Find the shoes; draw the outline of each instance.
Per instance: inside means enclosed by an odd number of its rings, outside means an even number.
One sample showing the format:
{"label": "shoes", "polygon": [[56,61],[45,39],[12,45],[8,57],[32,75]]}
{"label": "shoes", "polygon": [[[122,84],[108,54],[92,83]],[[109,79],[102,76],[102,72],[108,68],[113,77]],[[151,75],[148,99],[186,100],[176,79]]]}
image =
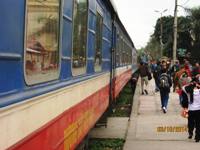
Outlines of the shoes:
{"label": "shoes", "polygon": [[162,108],[163,112],[164,113],[168,112],[167,111],[166,107],[164,107]]}
{"label": "shoes", "polygon": [[143,93],[142,91],[142,95],[146,94],[147,95],[148,95],[148,91],[146,90],[145,89]]}
{"label": "shoes", "polygon": [[188,139],[192,139],[192,136],[194,135],[190,135],[189,134]]}
{"label": "shoes", "polygon": [[148,95],[148,91],[146,90],[144,90],[146,95]]}
{"label": "shoes", "polygon": [[195,142],[199,142],[200,140],[200,139],[195,139]]}

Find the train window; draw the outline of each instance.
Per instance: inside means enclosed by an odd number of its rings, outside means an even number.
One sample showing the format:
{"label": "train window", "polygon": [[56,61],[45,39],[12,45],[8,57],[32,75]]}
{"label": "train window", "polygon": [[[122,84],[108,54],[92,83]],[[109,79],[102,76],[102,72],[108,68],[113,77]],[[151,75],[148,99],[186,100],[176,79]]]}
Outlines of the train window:
{"label": "train window", "polygon": [[123,49],[123,45],[122,41],[123,43],[122,38],[120,35],[120,47],[119,51],[120,59],[120,67],[122,64],[122,56]]}
{"label": "train window", "polygon": [[120,66],[120,54],[119,56],[120,50],[120,38],[119,33],[117,33],[117,37],[116,50],[116,67]]}
{"label": "train window", "polygon": [[129,64],[131,64],[132,54],[130,46],[129,49]]}
{"label": "train window", "polygon": [[[129,63],[129,54],[127,51],[126,56],[126,65],[130,64]],[[126,50],[128,51],[128,49]]]}
{"label": "train window", "polygon": [[125,63],[125,43],[123,38],[122,43],[122,64],[124,67]]}
{"label": "train window", "polygon": [[128,63],[130,66],[131,62],[131,51],[129,45],[128,47]]}
{"label": "train window", "polygon": [[59,75],[59,38],[59,33],[60,27],[59,29],[60,15],[60,0],[27,0],[27,4],[26,27],[26,44],[25,61],[25,73],[26,83],[29,85],[57,79]]}
{"label": "train window", "polygon": [[80,75],[86,73],[86,58],[87,40],[87,27],[88,5],[88,1],[86,0],[74,0],[74,4],[73,21],[73,53],[72,72],[74,76]]}
{"label": "train window", "polygon": [[96,44],[95,59],[94,66],[95,72],[98,72],[102,70],[102,35],[103,29],[102,31],[103,27],[103,19],[102,15],[98,12],[97,11],[96,20]]}

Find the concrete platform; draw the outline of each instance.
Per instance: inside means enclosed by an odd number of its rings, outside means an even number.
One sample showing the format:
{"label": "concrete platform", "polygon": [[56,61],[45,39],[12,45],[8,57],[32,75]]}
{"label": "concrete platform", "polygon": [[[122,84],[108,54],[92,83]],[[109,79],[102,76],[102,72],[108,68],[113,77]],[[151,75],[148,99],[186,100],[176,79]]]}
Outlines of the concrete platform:
{"label": "concrete platform", "polygon": [[194,143],[191,141],[157,141],[159,140],[153,141],[140,141],[136,140],[134,141],[127,141],[124,147],[124,150],[199,150],[200,148],[200,144]]}
{"label": "concrete platform", "polygon": [[[170,98],[168,108],[168,112],[165,114],[161,111],[160,94],[154,92],[154,82],[152,79],[148,87],[149,95],[142,95],[135,97],[134,102],[136,106],[132,106],[134,107],[138,106],[138,108],[132,108],[138,111],[133,110],[131,115],[125,143],[124,150],[167,150],[171,149],[180,150],[189,150],[187,149],[195,150],[200,149],[200,143],[195,143],[194,140],[187,140],[187,119],[181,117],[180,113],[181,109],[179,102],[178,95],[175,93],[170,93]],[[140,88],[140,86],[137,87]]]}
{"label": "concrete platform", "polygon": [[89,135],[92,138],[118,138],[125,139],[127,131],[129,121],[129,117],[110,117],[108,118],[107,127],[103,127],[97,128],[92,129]]}

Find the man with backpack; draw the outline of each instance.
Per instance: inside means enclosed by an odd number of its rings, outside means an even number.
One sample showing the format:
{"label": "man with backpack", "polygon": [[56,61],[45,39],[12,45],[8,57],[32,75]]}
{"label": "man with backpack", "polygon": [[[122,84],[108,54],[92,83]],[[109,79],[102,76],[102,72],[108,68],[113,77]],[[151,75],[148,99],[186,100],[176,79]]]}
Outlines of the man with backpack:
{"label": "man with backpack", "polygon": [[168,64],[164,63],[162,65],[161,75],[160,73],[159,81],[159,85],[161,100],[161,106],[164,114],[165,113],[167,112],[167,107],[169,98],[170,88],[172,85],[172,81],[170,77],[167,73],[167,65]]}

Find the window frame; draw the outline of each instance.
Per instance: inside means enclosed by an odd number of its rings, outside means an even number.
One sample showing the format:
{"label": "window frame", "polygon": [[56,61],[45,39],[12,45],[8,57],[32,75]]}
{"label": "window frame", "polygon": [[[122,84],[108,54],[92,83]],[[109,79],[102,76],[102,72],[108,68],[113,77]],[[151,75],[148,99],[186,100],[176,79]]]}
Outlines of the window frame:
{"label": "window frame", "polygon": [[25,0],[25,7],[24,24],[24,39],[23,56],[24,54],[23,63],[23,71],[25,84],[28,86],[32,86],[49,82],[54,81],[59,79],[61,71],[61,65],[62,43],[62,33],[63,13],[62,8],[63,10],[63,3],[65,3],[61,0],[57,0],[59,1],[59,6],[58,11],[59,15],[58,23],[59,21],[58,28],[59,26],[58,33],[58,62],[58,66],[57,73],[55,77],[48,80],[33,82],[35,83],[30,83],[30,81],[28,81],[28,78],[26,72],[26,58],[27,40],[27,36],[28,22],[27,24],[28,18],[28,1],[30,0]]}
{"label": "window frame", "polygon": [[116,65],[114,66],[119,67],[120,65],[120,35],[119,31],[117,31],[116,42],[117,40],[116,47]]}
{"label": "window frame", "polygon": [[71,49],[72,47],[71,52],[71,73],[72,77],[76,77],[83,76],[87,74],[87,70],[88,62],[87,64],[88,54],[88,33],[89,17],[89,0],[86,0],[87,4],[87,19],[86,23],[87,21],[86,28],[87,26],[86,31],[86,35],[87,33],[86,38],[86,48],[85,53],[86,59],[85,57],[86,61],[84,69],[85,67],[85,69],[84,73],[78,74],[74,74],[73,60],[74,44],[74,14],[75,0],[73,0],[73,4],[72,15],[72,34],[71,32],[72,38],[72,44]]}
{"label": "window frame", "polygon": [[101,17],[102,21],[101,32],[102,30],[101,37],[101,70],[96,70],[95,67],[95,61],[96,53],[96,49],[97,43],[96,45],[97,32],[97,28],[95,31],[95,46],[94,61],[93,65],[94,67],[94,71],[95,73],[102,72],[103,68],[102,67],[103,63],[102,59],[103,61],[103,31],[104,21],[104,17],[103,13],[104,15],[102,8],[98,5],[100,4],[96,4],[96,24],[97,22],[97,15],[99,15]]}

